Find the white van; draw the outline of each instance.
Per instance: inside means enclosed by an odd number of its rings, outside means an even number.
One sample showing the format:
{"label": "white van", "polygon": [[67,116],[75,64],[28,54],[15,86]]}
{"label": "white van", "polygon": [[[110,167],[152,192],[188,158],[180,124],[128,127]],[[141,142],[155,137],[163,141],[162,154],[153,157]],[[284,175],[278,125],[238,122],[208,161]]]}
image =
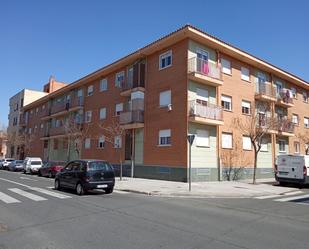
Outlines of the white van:
{"label": "white van", "polygon": [[277,162],[275,166],[275,177],[279,184],[290,183],[307,184],[309,183],[309,155],[279,155],[277,158]]}
{"label": "white van", "polygon": [[38,173],[39,169],[41,168],[43,163],[42,164],[42,159],[38,157],[26,157],[24,161],[23,168],[24,173],[29,173],[31,174]]}

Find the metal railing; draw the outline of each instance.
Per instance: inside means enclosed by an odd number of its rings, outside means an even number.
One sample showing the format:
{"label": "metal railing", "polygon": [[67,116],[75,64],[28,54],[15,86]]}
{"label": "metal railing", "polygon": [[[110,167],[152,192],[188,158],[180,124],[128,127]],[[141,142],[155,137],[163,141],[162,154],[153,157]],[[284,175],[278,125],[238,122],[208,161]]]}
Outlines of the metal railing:
{"label": "metal railing", "polygon": [[267,96],[271,97],[276,98],[276,90],[275,86],[271,85],[271,83],[269,83],[260,81],[256,83],[256,94],[266,95]]}
{"label": "metal railing", "polygon": [[189,101],[189,115],[192,116],[196,116],[204,118],[222,121],[223,119],[223,112],[222,107],[216,105],[210,104],[204,105],[196,102],[196,100],[191,100],[193,101]]}
{"label": "metal railing", "polygon": [[201,59],[201,58],[194,57],[189,59],[188,60],[188,72],[191,73],[197,73],[216,79],[222,80],[222,78],[221,67],[220,67],[216,64],[210,61]]}
{"label": "metal railing", "polygon": [[285,88],[284,88],[281,90],[280,91],[278,95],[278,99],[282,101],[287,104],[293,104],[293,98],[290,90]]}
{"label": "metal railing", "polygon": [[125,103],[124,104],[124,111],[126,112],[138,110],[144,110],[144,98],[136,98],[138,99],[133,99]]}
{"label": "metal railing", "polygon": [[144,123],[144,111],[142,110],[134,110],[136,111],[132,111],[122,112],[120,113],[119,122],[121,125],[125,124],[140,123]]}
{"label": "metal railing", "polygon": [[64,111],[68,111],[71,108],[78,107],[82,107],[84,103],[83,98],[84,97],[75,97],[70,100],[65,102],[63,102],[57,103],[52,106],[51,109],[50,113],[53,114]]}

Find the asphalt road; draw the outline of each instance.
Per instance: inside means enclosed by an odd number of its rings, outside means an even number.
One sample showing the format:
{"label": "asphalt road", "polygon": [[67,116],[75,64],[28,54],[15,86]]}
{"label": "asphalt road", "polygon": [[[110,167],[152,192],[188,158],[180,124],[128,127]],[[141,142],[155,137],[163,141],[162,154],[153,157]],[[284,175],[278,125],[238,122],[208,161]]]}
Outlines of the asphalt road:
{"label": "asphalt road", "polygon": [[[152,197],[128,193],[116,192],[110,195],[97,192],[81,197],[69,191],[63,192],[52,190],[54,180],[10,172],[0,171],[0,249],[88,249],[122,249],[126,248],[135,249],[173,248],[177,249],[220,248],[254,248],[258,249],[267,248],[294,249],[309,248],[309,205],[292,202],[278,202],[272,199],[203,199],[169,198]],[[305,188],[304,192],[309,194],[309,190]]]}

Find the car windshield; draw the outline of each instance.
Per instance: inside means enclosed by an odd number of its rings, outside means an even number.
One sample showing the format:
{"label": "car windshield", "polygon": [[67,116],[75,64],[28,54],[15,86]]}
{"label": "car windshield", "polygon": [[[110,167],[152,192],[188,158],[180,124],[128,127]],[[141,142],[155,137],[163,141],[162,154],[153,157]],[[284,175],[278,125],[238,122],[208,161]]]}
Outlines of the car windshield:
{"label": "car windshield", "polygon": [[9,162],[13,162],[15,160],[13,159],[8,159],[5,161]]}
{"label": "car windshield", "polygon": [[88,165],[88,170],[103,170],[108,171],[113,169],[111,165],[107,162],[101,161],[93,161],[95,162],[90,162]]}
{"label": "car windshield", "polygon": [[41,165],[41,162],[39,161],[31,161],[31,165]]}

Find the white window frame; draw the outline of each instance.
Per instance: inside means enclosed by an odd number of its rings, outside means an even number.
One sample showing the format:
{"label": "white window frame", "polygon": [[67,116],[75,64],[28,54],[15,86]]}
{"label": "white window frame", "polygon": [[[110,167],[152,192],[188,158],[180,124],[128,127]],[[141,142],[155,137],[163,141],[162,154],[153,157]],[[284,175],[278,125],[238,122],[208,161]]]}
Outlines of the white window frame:
{"label": "white window frame", "polygon": [[91,139],[89,138],[85,138],[84,143],[84,148],[86,149],[90,149],[91,147]]}
{"label": "white window frame", "polygon": [[105,120],[106,118],[107,111],[106,107],[103,107],[99,109],[99,120]]}
{"label": "white window frame", "polygon": [[161,107],[165,107],[169,105],[171,105],[171,90],[165,90],[167,91],[160,92],[159,97],[159,106]]}
{"label": "white window frame", "polygon": [[[166,129],[164,130],[160,130],[159,133],[158,145],[161,146],[171,146],[171,129]],[[161,139],[162,138],[164,139]]]}
{"label": "white window frame", "polygon": [[[173,62],[172,55],[172,50],[170,50],[162,54],[160,54],[159,59],[159,70],[161,70],[172,66]],[[165,64],[165,66],[161,66],[163,65],[161,64],[162,60],[166,61]],[[170,57],[170,64],[167,64],[168,60],[167,58]]]}
{"label": "white window frame", "polygon": [[296,141],[294,141],[294,154],[300,154],[300,143]]}
{"label": "white window frame", "polygon": [[104,136],[100,136],[98,140],[98,148],[100,149],[104,149],[105,145],[105,137]]}
{"label": "white window frame", "polygon": [[[121,71],[117,73],[116,72],[115,79],[115,87],[121,88],[123,86],[121,85],[125,80],[125,71]],[[120,79],[121,78],[123,79]]]}
{"label": "white window frame", "polygon": [[291,87],[292,98],[293,97],[295,99],[297,99],[297,89],[295,87]]}
{"label": "white window frame", "polygon": [[85,112],[85,123],[90,123],[92,120],[92,110],[89,110]]}
{"label": "white window frame", "polygon": [[222,72],[225,74],[232,75],[232,70],[231,61],[227,59],[222,58],[221,61]]}
{"label": "white window frame", "polygon": [[263,152],[268,152],[269,151],[268,146],[268,139],[264,138],[262,138],[261,141],[261,146],[260,151]]}
{"label": "white window frame", "polygon": [[[228,111],[232,111],[232,97],[230,96],[225,95],[221,95],[221,103],[223,109],[223,110]],[[223,104],[222,101],[229,103],[231,104],[229,106],[231,107],[228,109],[226,109],[224,105],[222,105]]]}
{"label": "white window frame", "polygon": [[196,100],[199,100],[207,102],[209,101],[209,91],[206,89],[200,88],[196,88]]}
{"label": "white window frame", "polygon": [[121,135],[118,135],[114,137],[114,148],[121,148],[122,146],[122,139]]}
{"label": "white window frame", "polygon": [[201,129],[197,129],[196,132],[195,145],[198,147],[210,147],[210,141],[209,130]]}
{"label": "white window frame", "polygon": [[250,82],[250,72],[249,68],[245,67],[241,67],[241,79],[245,81]]}
{"label": "white window frame", "polygon": [[115,105],[115,116],[119,116],[120,114],[123,110],[123,103],[119,103]]}
{"label": "white window frame", "polygon": [[[249,115],[251,115],[251,103],[250,101],[242,100],[242,104],[241,105],[242,109],[242,114]],[[245,110],[249,109],[248,110],[248,113],[244,112],[243,111],[244,109],[243,108],[248,108],[246,109]]]}
{"label": "white window frame", "polygon": [[292,114],[292,123],[298,125],[299,125],[299,115],[297,114]]}
{"label": "white window frame", "polygon": [[[233,135],[232,133],[224,132],[223,132],[221,136],[221,145],[223,149],[232,149],[233,147]],[[228,139],[231,141],[226,141],[223,139]]]}
{"label": "white window frame", "polygon": [[[278,142],[278,151],[281,153],[286,153],[286,141],[284,140],[279,139]],[[281,146],[280,143],[284,143],[284,150],[281,150],[280,147]]]}
{"label": "white window frame", "polygon": [[250,137],[248,136],[243,135],[242,139],[243,141],[243,150],[251,151],[252,150],[252,146]]}
{"label": "white window frame", "polygon": [[89,85],[87,88],[87,94],[88,98],[89,96],[93,96],[94,89],[93,85]]}
{"label": "white window frame", "polygon": [[304,128],[309,128],[309,118],[308,117],[304,117]]}
{"label": "white window frame", "polygon": [[303,95],[302,93],[303,97],[303,102],[308,103],[308,96],[307,92],[303,91]]}
{"label": "white window frame", "polygon": [[108,87],[108,85],[107,78],[103,78],[105,79],[101,79],[100,82],[100,92],[107,91]]}

